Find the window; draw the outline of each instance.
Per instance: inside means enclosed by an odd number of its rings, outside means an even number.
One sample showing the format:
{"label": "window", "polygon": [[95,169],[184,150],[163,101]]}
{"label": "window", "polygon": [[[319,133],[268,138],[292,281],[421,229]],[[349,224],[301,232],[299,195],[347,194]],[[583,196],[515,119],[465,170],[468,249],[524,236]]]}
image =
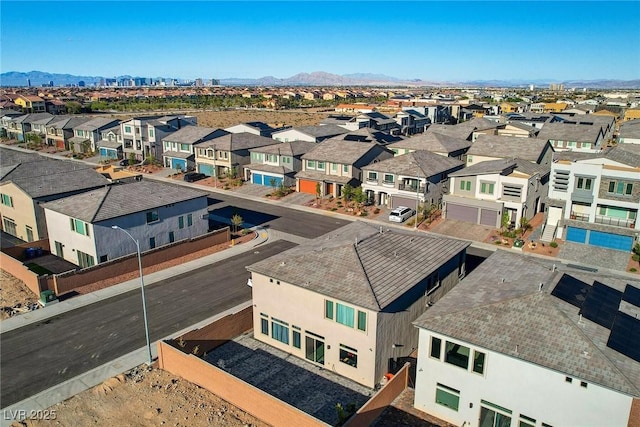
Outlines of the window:
{"label": "window", "polygon": [[305,355],[306,359],[320,364],[324,365],[324,337],[314,334],[308,331],[306,331],[307,336],[305,338]]}
{"label": "window", "polygon": [[151,249],[155,248],[156,246],[156,244],[155,237],[150,237],[149,240],[149,245]]}
{"label": "window", "polygon": [[132,133],[131,131],[131,127],[129,126],[125,126],[124,129],[125,129],[125,133]]}
{"label": "window", "polygon": [[394,175],[390,174],[384,174],[383,181],[386,184],[393,184],[394,182]]}
{"label": "window", "polygon": [[341,362],[353,367],[357,367],[357,350],[342,344],[340,344],[339,357]]}
{"label": "window", "polygon": [[192,214],[187,214],[187,226],[189,227],[193,225],[192,216]]}
{"label": "window", "polygon": [[55,241],[54,244],[57,257],[64,258],[63,251],[63,245],[61,242]]}
{"label": "window", "polygon": [[178,219],[178,223],[179,229],[183,229],[184,227],[184,218],[183,216],[179,216]]}
{"label": "window", "polygon": [[11,196],[5,194],[1,194],[1,203],[4,205],[9,207],[13,207],[13,203],[12,198]]}
{"label": "window", "polygon": [[269,333],[269,328],[268,324],[269,324],[267,315],[263,313],[261,313],[261,333],[265,335],[268,335]]}
{"label": "window", "polygon": [[149,136],[150,138],[154,138],[154,129],[149,129]]}
{"label": "window", "polygon": [[511,411],[498,405],[493,404],[484,400],[481,400],[480,422],[480,426],[485,427],[496,427],[511,426]]}
{"label": "window", "polygon": [[576,188],[584,190],[591,190],[593,181],[591,178],[582,177],[578,177],[577,180]]}
{"label": "window", "polygon": [[349,171],[349,165],[345,164],[343,166],[343,173],[348,173]]}
{"label": "window", "polygon": [[292,162],[292,158],[288,156],[282,156],[282,163],[285,164],[291,164]]}
{"label": "window", "polygon": [[581,381],[580,386],[584,388],[587,388],[588,385],[587,382]]}
{"label": "window", "polygon": [[494,183],[483,183],[485,182],[481,183],[480,192],[480,193],[487,194],[493,194],[494,192]]}
{"label": "window", "polygon": [[295,325],[291,327],[293,328],[292,335],[293,341],[292,345],[296,348],[301,349],[301,337],[300,328]]}
{"label": "window", "polygon": [[536,423],[536,420],[530,417],[520,414],[519,424],[518,427],[535,427]]}
{"label": "window", "polygon": [[316,167],[316,162],[313,160],[308,160],[307,163],[307,168],[310,169],[315,169]]}
{"label": "window", "polygon": [[358,330],[365,331],[366,331],[366,318],[367,320],[366,312],[358,311],[358,315],[357,326]]}
{"label": "window", "polygon": [[157,210],[155,211],[150,211],[146,213],[146,221],[147,225],[149,223],[157,222],[159,219],[158,211]]}
{"label": "window", "polygon": [[331,171],[333,172],[337,172],[337,168],[338,164],[335,163],[331,163]]}
{"label": "window", "polygon": [[458,366],[465,369],[468,369],[470,350],[469,348],[464,346],[447,341],[445,349],[445,362]]}
{"label": "window", "polygon": [[367,180],[370,181],[378,181],[376,180],[378,179],[377,172],[368,172],[367,175]]}
{"label": "window", "polygon": [[465,191],[471,191],[471,181],[461,180],[460,183],[460,190]]}
{"label": "window", "polygon": [[631,195],[633,190],[633,183],[627,183],[620,181],[610,181],[608,191],[610,193],[621,195]]}
{"label": "window", "polygon": [[81,268],[85,268],[90,267],[95,265],[94,257],[90,255],[83,252],[77,249],[78,264]]}
{"label": "window", "polygon": [[426,296],[430,294],[440,286],[439,275],[438,271],[429,277],[427,285],[426,294]]}
{"label": "window", "polygon": [[189,150],[189,144],[180,144],[180,151],[183,151],[188,152]]}
{"label": "window", "polygon": [[271,337],[276,340],[288,345],[289,343],[289,330],[288,323],[282,321],[272,317],[271,325],[272,329]]}
{"label": "window", "polygon": [[33,232],[32,227],[28,226],[25,226],[27,239],[27,242],[33,242],[34,240]]}
{"label": "window", "polygon": [[325,170],[325,162],[318,161],[317,164],[317,170]]}
{"label": "window", "polygon": [[468,163],[472,163],[473,161],[473,156],[469,155],[467,157],[467,161]]}
{"label": "window", "polygon": [[171,243],[175,242],[175,235],[173,231],[170,231],[169,234],[169,243]]}
{"label": "window", "polygon": [[332,319],[334,318],[333,311],[333,302],[328,300],[325,300],[325,318],[334,320]]}
{"label": "window", "polygon": [[88,224],[80,220],[74,219],[75,218],[70,218],[70,224],[71,230],[76,232],[76,233],[84,235],[89,236],[89,229]]}
{"label": "window", "polygon": [[16,223],[11,219],[7,217],[4,217],[3,220],[4,231],[14,236],[17,236],[17,230]]}
{"label": "window", "polygon": [[101,256],[100,257],[99,263],[103,263],[108,261],[108,255],[103,255]]}
{"label": "window", "polygon": [[339,303],[336,303],[336,322],[352,328],[354,327],[354,318],[355,310],[351,307],[349,307]]}
{"label": "window", "polygon": [[460,394],[459,390],[454,389],[443,384],[437,383],[436,388],[436,394],[435,403],[439,404],[449,408],[455,411],[458,411],[459,404]]}
{"label": "window", "polygon": [[430,356],[437,359],[440,359],[441,355],[441,339],[436,337],[431,336],[431,347]]}
{"label": "window", "polygon": [[485,360],[485,354],[481,352],[477,351],[474,351],[474,356],[473,371],[480,374],[484,374]]}

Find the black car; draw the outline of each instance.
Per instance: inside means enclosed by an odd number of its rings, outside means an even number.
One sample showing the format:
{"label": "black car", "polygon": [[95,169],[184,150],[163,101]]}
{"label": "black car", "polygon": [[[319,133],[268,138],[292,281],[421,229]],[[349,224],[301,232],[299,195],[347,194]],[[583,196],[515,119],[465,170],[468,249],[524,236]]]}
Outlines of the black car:
{"label": "black car", "polygon": [[120,166],[128,166],[129,164],[129,160],[127,159],[122,159],[119,163]]}
{"label": "black car", "polygon": [[183,180],[187,182],[194,182],[205,178],[206,176],[205,174],[201,173],[193,172],[189,172],[184,175]]}

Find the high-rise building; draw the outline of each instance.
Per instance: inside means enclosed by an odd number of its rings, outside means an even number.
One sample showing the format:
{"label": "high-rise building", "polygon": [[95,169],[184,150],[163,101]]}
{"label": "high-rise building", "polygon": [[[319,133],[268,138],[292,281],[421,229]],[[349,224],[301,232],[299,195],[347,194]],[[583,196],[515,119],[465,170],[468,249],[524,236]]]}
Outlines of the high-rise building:
{"label": "high-rise building", "polygon": [[30,87],[31,87],[31,83],[30,79],[27,79],[27,86]]}
{"label": "high-rise building", "polygon": [[219,86],[220,84],[220,80],[217,79],[213,79],[212,77],[211,82],[211,86]]}

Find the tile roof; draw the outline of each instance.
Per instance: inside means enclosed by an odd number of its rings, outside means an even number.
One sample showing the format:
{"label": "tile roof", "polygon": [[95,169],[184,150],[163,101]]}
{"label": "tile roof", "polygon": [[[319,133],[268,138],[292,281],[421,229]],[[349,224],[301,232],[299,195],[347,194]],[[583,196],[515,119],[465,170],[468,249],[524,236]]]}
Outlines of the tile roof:
{"label": "tile roof", "polygon": [[317,147],[317,144],[313,142],[303,141],[294,141],[290,142],[287,142],[272,144],[251,149],[248,151],[253,152],[271,154],[278,154],[288,156],[300,156],[308,152]]}
{"label": "tile roof", "polygon": [[460,167],[464,166],[464,162],[457,159],[443,156],[427,151],[415,151],[402,155],[398,156],[368,165],[362,168],[363,170],[383,172],[415,177],[430,177],[444,173]]}
{"label": "tile roof", "polygon": [[60,199],[46,203],[42,207],[91,223],[95,223],[106,220],[168,205],[207,196],[207,193],[186,187],[153,181],[143,180],[125,184],[116,184]]}
{"label": "tile roof", "polygon": [[538,134],[537,139],[550,140],[571,141],[596,143],[601,135],[602,129],[601,125],[555,123],[547,123],[542,128]]}
{"label": "tile roof", "polygon": [[471,142],[465,139],[445,134],[434,130],[434,131],[422,133],[409,138],[403,141],[393,143],[388,146],[391,148],[417,150],[423,150],[438,153],[447,153],[447,154],[467,149],[471,146]]}
{"label": "tile roof", "polygon": [[270,138],[246,132],[241,132],[239,133],[228,133],[208,140],[199,145],[199,147],[214,147],[218,150],[233,151],[249,150],[249,149],[273,145],[279,145],[280,142]]}
{"label": "tile roof", "polygon": [[[600,326],[579,317],[577,308],[550,294],[564,273],[556,270],[556,265],[544,260],[498,250],[489,257],[460,283],[415,321],[414,325],[496,352],[573,376],[605,387],[636,396],[640,396],[640,364],[607,347],[600,334],[592,332]],[[559,264],[559,268],[571,271],[568,267]]]}
{"label": "tile roof", "polygon": [[441,237],[412,233],[403,233],[387,230],[381,233],[379,228],[360,222],[354,222],[326,235],[270,258],[247,267],[249,271],[275,278],[326,296],[334,297],[367,309],[382,311],[401,296],[452,258],[467,248],[468,242]]}
{"label": "tile roof", "polygon": [[544,151],[549,144],[547,140],[539,138],[528,138],[488,135],[480,134],[467,153],[469,155],[477,155],[490,157],[509,158],[518,157],[536,163]]}
{"label": "tile roof", "polygon": [[322,161],[346,164],[355,164],[361,158],[370,151],[374,150],[378,152],[387,150],[379,145],[363,142],[339,140],[340,139],[328,139],[317,144],[315,148],[302,156],[302,159],[318,160]]}

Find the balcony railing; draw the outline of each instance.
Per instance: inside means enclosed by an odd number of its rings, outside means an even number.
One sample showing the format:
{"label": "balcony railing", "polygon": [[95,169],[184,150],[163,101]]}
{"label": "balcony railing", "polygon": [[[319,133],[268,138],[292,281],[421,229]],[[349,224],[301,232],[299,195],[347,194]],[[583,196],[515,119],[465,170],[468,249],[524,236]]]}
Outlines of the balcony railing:
{"label": "balcony railing", "polygon": [[[612,226],[627,228],[635,228],[635,220],[623,219],[604,216],[600,215],[596,215],[594,223]],[[571,212],[570,219],[580,221],[589,222],[589,215],[587,215],[575,212]]]}
{"label": "balcony railing", "polygon": [[570,219],[580,221],[589,222],[589,215],[584,214],[575,212],[572,211],[570,215]]}
{"label": "balcony railing", "polygon": [[400,183],[398,189],[401,190],[414,192],[419,191],[420,193],[424,193],[425,191],[425,186],[421,185],[418,190],[417,186],[415,185],[408,184],[404,184]]}

